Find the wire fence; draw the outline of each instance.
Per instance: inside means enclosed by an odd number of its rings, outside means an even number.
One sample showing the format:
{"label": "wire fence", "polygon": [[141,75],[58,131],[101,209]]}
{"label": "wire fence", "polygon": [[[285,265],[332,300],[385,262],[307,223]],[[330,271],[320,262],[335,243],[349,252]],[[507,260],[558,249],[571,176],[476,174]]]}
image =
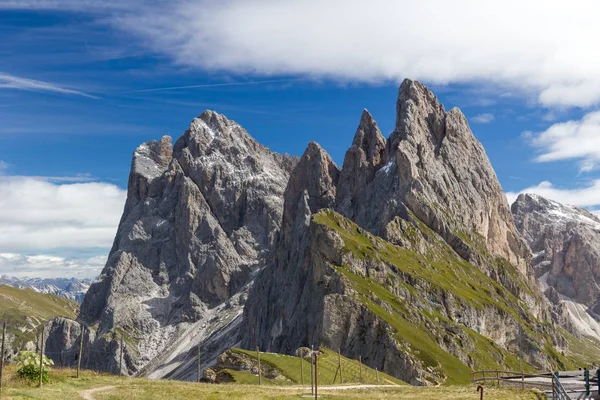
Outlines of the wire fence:
{"label": "wire fence", "polygon": [[[123,329],[119,328],[114,332],[103,335],[83,325],[59,328],[46,322],[25,332],[22,322],[9,321],[5,322],[0,321],[2,329],[0,356],[0,396],[2,396],[3,376],[4,365],[9,362],[22,350],[35,351],[40,361],[40,372],[39,387],[43,385],[42,379],[43,359],[51,359],[56,367],[72,368],[77,370],[77,379],[84,370],[115,375],[129,375],[129,371],[133,370],[128,350],[137,353],[135,346],[129,349],[126,339],[132,339]],[[316,393],[318,383],[322,385],[357,384],[376,385],[397,383],[387,379],[385,375],[364,365],[360,356],[358,361],[342,357],[339,351],[313,351],[307,348],[303,347],[292,368],[288,364],[283,374],[293,383],[305,385],[310,383],[311,394]],[[274,380],[262,377],[264,373],[277,367],[274,363],[272,357],[281,355],[261,351],[257,348],[255,353],[249,352],[258,364],[255,384],[272,384]],[[196,382],[201,382],[206,368],[202,368],[202,346],[200,344],[189,349],[187,365],[194,365]],[[140,371],[151,372],[156,366],[154,360],[150,360]],[[26,333],[26,338],[16,336],[18,332]],[[239,371],[247,372],[241,366]]]}
{"label": "wire fence", "polygon": [[72,332],[54,332],[48,326],[48,322],[41,323],[38,327],[25,329],[22,321],[0,321],[0,397],[4,384],[4,370],[7,363],[11,363],[22,351],[34,352],[40,362],[39,371],[39,386],[43,386],[43,373],[45,360],[52,360],[55,367],[75,368],[79,379],[82,370],[86,370],[117,375],[122,375],[126,369],[125,344],[122,336],[114,338],[108,338],[95,347],[90,329],[84,326],[73,335]]}

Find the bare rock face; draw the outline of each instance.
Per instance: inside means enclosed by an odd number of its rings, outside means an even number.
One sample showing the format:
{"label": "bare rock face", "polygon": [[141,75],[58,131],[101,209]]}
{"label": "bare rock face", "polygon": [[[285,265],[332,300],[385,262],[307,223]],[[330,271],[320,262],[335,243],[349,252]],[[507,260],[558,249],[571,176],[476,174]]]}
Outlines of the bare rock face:
{"label": "bare rock face", "polygon": [[[189,128],[173,147],[169,137],[143,144],[134,152],[125,208],[108,261],[98,281],[91,286],[83,302],[78,321],[97,330],[96,338],[103,338],[115,333],[126,338],[126,373],[157,377],[170,376],[187,377],[186,363],[198,343],[206,346],[204,358],[207,363],[224,350],[219,346],[233,346],[238,339],[240,316],[248,285],[255,273],[263,267],[270,255],[281,224],[283,209],[283,192],[296,159],[274,153],[252,139],[241,126],[214,112],[207,111],[192,121]],[[91,343],[91,351],[104,344],[97,339]]]}
{"label": "bare rock face", "polygon": [[382,168],[387,160],[387,144],[375,121],[368,111],[364,110],[357,130],[350,148],[346,153],[337,192],[336,208],[345,215],[354,220],[359,219],[365,225],[376,218],[376,213],[380,211],[378,207],[365,207],[366,204],[371,204],[378,200],[377,196],[382,192],[372,187],[375,180],[377,171]]}
{"label": "bare rock face", "polygon": [[[437,232],[464,258],[477,263],[473,242],[480,239],[492,255],[504,258],[518,267],[523,275],[527,275],[528,253],[527,248],[516,229],[504,194],[481,143],[475,139],[464,116],[457,107],[447,113],[430,90],[417,82],[404,81],[399,90],[396,128],[390,138],[390,153],[395,157],[399,178],[400,191],[408,208],[421,220]],[[474,240],[464,238],[468,235],[477,236]]]}
{"label": "bare rock face", "polygon": [[512,206],[512,211],[515,217],[516,226],[523,234],[534,254],[533,262],[537,277],[543,280],[544,284],[555,289],[558,293],[585,305],[590,306],[597,301],[600,295],[600,219],[587,210],[562,204],[533,194],[521,194]]}
{"label": "bare rock face", "polygon": [[536,275],[546,289],[550,300],[554,303],[564,303],[568,309],[574,326],[583,334],[597,336],[600,332],[600,325],[590,315],[600,320],[593,308],[600,297],[600,219],[587,210],[559,203],[534,194],[521,194],[511,208],[517,227],[529,245],[533,253],[533,265]]}
{"label": "bare rock face", "polygon": [[306,316],[320,307],[318,303],[323,301],[323,293],[313,286],[314,279],[320,279],[319,275],[313,271],[310,247],[311,241],[309,228],[312,214],[323,208],[329,208],[334,205],[336,194],[335,187],[339,178],[339,170],[331,158],[318,144],[311,142],[291,175],[284,195],[285,201],[281,234],[275,260],[258,274],[252,292],[254,296],[246,309],[246,318],[244,330],[245,344],[259,344],[262,348],[283,349],[287,352],[291,352],[298,348],[297,343],[308,335],[309,325]]}
{"label": "bare rock face", "polygon": [[[430,91],[419,83],[406,80],[399,89],[396,129],[386,141],[369,112],[363,113],[351,147],[347,152],[341,173],[323,150],[311,143],[293,172],[286,188],[282,234],[277,245],[277,258],[258,275],[245,307],[242,345],[251,348],[258,345],[262,350],[289,353],[299,347],[314,344],[340,349],[348,358],[362,356],[366,363],[414,384],[440,383],[449,378],[447,367],[423,356],[431,349],[411,350],[423,344],[402,340],[402,326],[422,326],[436,338],[431,345],[469,368],[478,366],[474,354],[480,335],[491,338],[498,347],[494,351],[500,366],[506,359],[503,351],[515,351],[520,326],[526,325],[530,332],[545,332],[559,348],[563,341],[535,321],[565,316],[547,305],[529,263],[531,257],[528,247],[518,232],[501,187],[481,145],[472,134],[465,118],[457,108],[447,112]],[[535,344],[537,339],[529,333],[523,341],[529,345],[528,361],[540,368],[551,368],[551,357]],[[477,279],[464,289],[486,294],[484,302],[491,301],[489,305],[478,305],[458,287],[466,284],[463,277],[446,286],[434,277],[447,269],[449,274],[442,281],[460,276]],[[519,317],[507,313],[509,309],[518,309]],[[428,318],[436,313],[442,317]]]}

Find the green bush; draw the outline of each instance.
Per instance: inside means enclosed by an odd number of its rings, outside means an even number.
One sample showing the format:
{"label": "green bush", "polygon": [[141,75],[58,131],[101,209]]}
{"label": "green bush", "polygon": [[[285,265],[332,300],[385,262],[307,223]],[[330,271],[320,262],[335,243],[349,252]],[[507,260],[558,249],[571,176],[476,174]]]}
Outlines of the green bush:
{"label": "green bush", "polygon": [[[39,380],[40,372],[40,355],[32,351],[22,351],[15,357],[15,361],[19,363],[21,366],[17,372],[20,377],[35,381]],[[42,366],[42,382],[46,384],[49,380],[49,376],[50,366],[54,365],[53,361],[44,356],[43,355]]]}

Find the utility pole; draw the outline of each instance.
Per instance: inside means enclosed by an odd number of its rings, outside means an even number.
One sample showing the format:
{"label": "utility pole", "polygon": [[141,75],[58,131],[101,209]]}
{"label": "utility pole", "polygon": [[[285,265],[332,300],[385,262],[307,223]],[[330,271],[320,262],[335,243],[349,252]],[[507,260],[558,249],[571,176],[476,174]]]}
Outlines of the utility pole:
{"label": "utility pole", "polygon": [[201,359],[200,344],[198,344],[197,349],[197,376],[197,383],[200,383],[201,379]]}
{"label": "utility pole", "polygon": [[2,338],[0,352],[0,398],[2,394],[2,383],[3,373],[4,355],[5,341],[6,327],[6,323],[7,322],[3,321]]}
{"label": "utility pole", "polygon": [[122,376],[123,374],[122,370],[123,356],[123,335],[121,335],[120,342],[120,354],[119,371],[119,375]]}
{"label": "utility pole", "polygon": [[81,360],[83,352],[83,345],[85,330],[85,326],[82,326],[82,329],[80,339],[80,343],[78,359],[77,370],[77,378],[81,377],[80,376]]}
{"label": "utility pole", "polygon": [[41,329],[41,340],[40,357],[40,361],[39,382],[39,386],[41,389],[43,382],[43,368],[44,348],[44,324],[42,324]]}

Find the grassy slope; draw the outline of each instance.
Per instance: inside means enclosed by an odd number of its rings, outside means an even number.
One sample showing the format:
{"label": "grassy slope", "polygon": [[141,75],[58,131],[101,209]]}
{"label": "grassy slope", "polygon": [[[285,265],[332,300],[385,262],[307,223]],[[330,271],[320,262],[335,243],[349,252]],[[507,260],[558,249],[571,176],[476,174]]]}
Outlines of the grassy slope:
{"label": "grassy slope", "polygon": [[[289,380],[297,384],[302,382],[301,375],[300,358],[286,355],[271,353],[261,353],[261,362],[269,365],[280,370]],[[342,356],[341,359],[343,379],[344,384],[356,383],[373,384],[377,384],[377,374],[375,370],[363,365],[362,368],[362,381],[360,377],[360,366],[358,360],[353,360]],[[318,364],[319,381],[323,384],[333,384],[338,364],[338,354],[327,349],[320,349],[324,353],[319,357]],[[257,384],[257,377],[248,373],[238,372],[234,377],[237,383]],[[380,384],[397,384],[401,385],[405,383],[395,378],[380,372],[379,374]],[[310,381],[310,375],[311,365],[307,360],[303,360],[303,369],[304,381],[307,385]],[[232,351],[244,354],[256,360],[257,355],[256,352],[239,349],[232,349]],[[277,381],[276,384],[290,384],[289,381]],[[340,384],[339,374],[335,380],[335,384]]]}
{"label": "grassy slope", "polygon": [[[375,258],[395,267],[399,274],[409,277],[420,286],[420,291],[449,291],[460,301],[465,302],[477,309],[496,308],[520,322],[526,331],[536,337],[543,350],[552,357],[561,369],[569,369],[598,357],[600,350],[587,341],[576,340],[572,335],[566,335],[576,349],[563,356],[549,346],[549,338],[535,329],[549,324],[532,318],[525,322],[519,313],[519,309],[526,313],[526,306],[510,292],[483,273],[480,269],[458,257],[448,245],[426,226],[418,226],[428,237],[432,255],[425,256],[408,249],[396,246],[363,231],[355,224],[338,214],[329,210],[323,210],[314,216],[314,221],[338,232],[344,241],[345,251],[351,252],[354,258]],[[468,352],[475,362],[475,369],[504,369],[519,370],[519,359],[487,338],[470,329],[453,323],[436,311],[414,310],[400,297],[385,288],[402,286],[412,295],[419,296],[417,289],[395,274],[389,275],[385,286],[372,279],[358,275],[349,266],[334,266],[338,272],[347,277],[358,294],[358,299],[369,309],[397,330],[397,340],[406,344],[405,349],[423,361],[425,365],[442,369],[448,377],[447,383],[466,383],[470,378],[470,369],[457,358],[440,347],[436,339],[422,323],[415,323],[415,311],[435,325],[442,322],[451,324],[465,332],[475,345],[475,350]],[[393,312],[388,312],[373,300],[375,296],[392,306]],[[525,371],[533,371],[532,367],[524,363]],[[497,268],[507,268],[500,259]],[[519,278],[515,277],[518,285],[525,285]],[[414,235],[419,232],[407,232]]]}
{"label": "grassy slope", "polygon": [[[273,387],[249,385],[219,385],[201,384],[172,381],[123,378],[84,371],[80,380],[74,378],[75,372],[71,370],[53,370],[50,375],[51,382],[40,389],[29,383],[16,379],[14,365],[6,369],[3,400],[32,399],[57,400],[80,398],[81,391],[107,386],[116,386],[111,390],[94,393],[93,398],[97,400],[136,400],[195,399],[228,400],[232,399],[249,400],[267,399],[272,400],[298,399],[311,392],[309,388],[293,387],[277,389]],[[328,391],[323,387],[319,394],[320,399],[378,400],[407,399],[438,399],[443,400],[474,399],[479,398],[474,386],[436,387],[427,387],[421,388],[404,385],[393,388],[378,388],[337,391]],[[530,391],[523,392],[509,389],[498,389],[488,388],[485,394],[486,400],[533,400],[541,398],[538,393]]]}
{"label": "grassy slope", "polygon": [[49,294],[42,294],[30,289],[21,289],[15,288],[5,285],[0,285],[0,320],[7,320],[7,332],[15,334],[16,338],[15,343],[18,346],[22,343],[29,341],[35,341],[36,335],[35,331],[40,324],[56,316],[61,316],[71,318],[75,318],[78,312],[79,304],[73,301],[57,296]]}

